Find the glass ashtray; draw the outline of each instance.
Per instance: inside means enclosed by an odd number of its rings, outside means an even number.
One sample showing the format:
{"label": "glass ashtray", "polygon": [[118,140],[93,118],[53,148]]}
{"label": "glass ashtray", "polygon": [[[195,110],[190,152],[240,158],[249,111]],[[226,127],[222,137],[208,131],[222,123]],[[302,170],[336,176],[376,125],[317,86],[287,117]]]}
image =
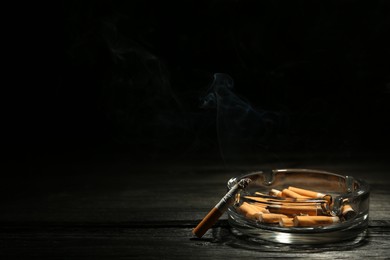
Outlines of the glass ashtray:
{"label": "glass ashtray", "polygon": [[[306,169],[278,169],[268,172],[255,172],[238,177],[231,178],[227,184],[229,190],[242,179],[247,178],[252,179],[248,186],[236,195],[234,204],[228,207],[228,219],[229,223],[233,229],[233,233],[238,233],[262,240],[286,244],[317,244],[332,243],[346,240],[353,239],[365,232],[368,225],[369,205],[369,186],[365,181],[348,176],[344,176],[329,172]],[[256,198],[256,196],[262,200],[276,198],[269,195],[269,190],[282,190],[292,186],[319,192],[331,197],[331,202],[323,203],[328,207],[322,207],[322,210],[327,212],[330,217],[340,218],[340,221],[331,224],[311,226],[282,226],[276,223],[264,223],[255,218],[249,218],[240,212],[239,207],[244,203]],[[343,208],[347,202],[353,213],[346,217],[342,214]],[[315,198],[308,198],[305,203],[321,203],[323,200]],[[294,199],[287,199],[287,203],[290,201]]]}

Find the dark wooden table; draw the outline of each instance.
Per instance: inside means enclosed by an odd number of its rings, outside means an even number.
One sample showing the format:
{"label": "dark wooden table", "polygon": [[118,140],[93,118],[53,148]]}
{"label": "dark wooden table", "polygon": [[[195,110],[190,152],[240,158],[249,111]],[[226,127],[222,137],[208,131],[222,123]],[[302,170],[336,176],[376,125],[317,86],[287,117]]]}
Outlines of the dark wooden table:
{"label": "dark wooden table", "polygon": [[202,239],[195,238],[190,232],[194,227],[215,204],[226,191],[226,182],[230,177],[243,174],[259,168],[258,166],[238,165],[227,167],[223,164],[203,159],[186,161],[169,159],[164,161],[135,162],[125,155],[112,156],[108,158],[103,155],[84,159],[80,157],[67,160],[55,159],[49,156],[31,159],[28,166],[19,169],[15,163],[12,171],[1,181],[0,248],[1,259],[16,258],[47,258],[52,259],[63,258],[110,259],[123,258],[146,259],[191,259],[208,258],[212,259],[247,258],[305,258],[316,259],[385,258],[390,255],[390,170],[387,155],[365,157],[367,156],[334,158],[323,156],[311,157],[299,156],[282,158],[280,163],[262,163],[263,168],[290,167],[320,169],[365,179],[371,186],[370,217],[367,235],[358,241],[343,242],[337,245],[293,246],[263,242],[252,242],[232,234],[225,214],[217,223]]}

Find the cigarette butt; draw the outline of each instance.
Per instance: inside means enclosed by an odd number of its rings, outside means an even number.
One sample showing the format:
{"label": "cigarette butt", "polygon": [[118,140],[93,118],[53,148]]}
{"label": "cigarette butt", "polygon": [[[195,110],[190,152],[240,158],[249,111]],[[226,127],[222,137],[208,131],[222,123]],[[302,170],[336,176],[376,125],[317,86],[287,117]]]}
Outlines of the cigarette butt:
{"label": "cigarette butt", "polygon": [[341,209],[341,213],[344,219],[346,220],[354,218],[356,215],[356,213],[352,207],[348,204],[344,204]]}
{"label": "cigarette butt", "polygon": [[240,201],[241,197],[240,193],[237,193],[235,196],[234,205],[238,205]]}
{"label": "cigarette butt", "polygon": [[299,188],[290,186],[289,188],[288,186],[288,190],[290,190],[301,195],[313,198],[323,198],[326,194],[321,193],[309,190]]}
{"label": "cigarette butt", "polygon": [[267,210],[266,205],[257,203],[252,203],[254,204],[248,204],[252,207],[259,212],[266,213],[270,213],[268,209]]}
{"label": "cigarette butt", "polygon": [[259,215],[258,218],[259,221],[265,223],[279,223],[279,220],[282,218],[287,218],[287,216],[282,214],[264,213],[263,213]]}
{"label": "cigarette butt", "polygon": [[306,196],[312,198],[322,198],[326,200],[330,205],[332,202],[332,198],[330,195],[314,191],[303,189],[291,186],[289,186],[288,189],[294,192],[303,196]]}
{"label": "cigarette butt", "polygon": [[297,193],[291,190],[287,189],[283,189],[282,194],[285,196],[283,197],[288,197],[298,199],[307,199],[311,197],[304,196]]}
{"label": "cigarette butt", "polygon": [[269,195],[264,193],[258,192],[253,193],[258,196],[269,196]]}
{"label": "cigarette butt", "polygon": [[332,196],[330,195],[326,195],[322,198],[324,199],[329,203],[327,204],[332,205],[333,201]]}
{"label": "cigarette butt", "polygon": [[283,193],[280,191],[275,189],[271,189],[269,193],[269,195],[279,197],[283,197]]}
{"label": "cigarette butt", "polygon": [[283,201],[280,203],[275,203],[273,204],[277,204],[289,206],[313,206],[323,204],[327,201],[324,200],[312,201],[301,200],[303,201],[297,200],[295,201]]}
{"label": "cigarette butt", "polygon": [[266,208],[269,204],[267,203],[258,202],[254,202],[249,205],[252,205],[256,207]]}
{"label": "cigarette butt", "polygon": [[245,199],[247,199],[258,202],[263,203],[270,203],[270,200],[264,198],[252,196],[244,196]]}
{"label": "cigarette butt", "polygon": [[282,227],[290,227],[294,226],[293,219],[294,218],[280,218],[279,221],[279,225]]}
{"label": "cigarette butt", "polygon": [[340,222],[339,218],[338,217],[326,216],[295,216],[293,220],[294,226],[303,227],[309,227],[320,226],[329,225]]}
{"label": "cigarette butt", "polygon": [[265,213],[269,213],[269,211],[264,207],[262,207],[247,203],[248,202],[243,202],[243,204],[242,205],[238,207],[238,209],[241,213],[256,212],[256,213],[260,212]]}
{"label": "cigarette butt", "polygon": [[314,199],[306,197],[302,198],[281,197],[275,198],[267,198],[255,196],[244,196],[241,198],[248,200],[266,204],[291,204],[298,203],[302,205],[305,204],[310,204],[321,203],[328,202],[324,199]]}
{"label": "cigarette butt", "polygon": [[283,202],[282,200],[276,199],[278,200],[272,199],[264,198],[252,196],[244,196],[244,199],[246,199],[257,202],[257,203],[268,204],[276,203],[279,204]]}
{"label": "cigarette butt", "polygon": [[314,216],[321,215],[322,212],[321,207],[316,206],[318,205],[300,206],[280,205],[270,205],[266,207],[271,213],[275,213],[289,215],[305,215]]}
{"label": "cigarette butt", "polygon": [[246,217],[250,219],[258,219],[258,216],[262,213],[269,213],[269,211],[267,209],[253,206],[250,204],[245,202],[240,206],[238,207],[238,211]]}

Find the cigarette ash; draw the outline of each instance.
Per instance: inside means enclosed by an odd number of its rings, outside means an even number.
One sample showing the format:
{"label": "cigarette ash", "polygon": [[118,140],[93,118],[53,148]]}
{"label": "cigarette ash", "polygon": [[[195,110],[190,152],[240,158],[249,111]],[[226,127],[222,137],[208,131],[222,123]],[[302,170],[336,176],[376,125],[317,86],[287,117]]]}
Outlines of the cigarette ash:
{"label": "cigarette ash", "polygon": [[229,75],[222,73],[215,73],[213,81],[205,96],[201,100],[201,107],[207,109],[216,109],[216,122],[218,139],[221,156],[226,163],[258,163],[276,156],[274,152],[281,147],[286,148],[287,136],[289,125],[289,116],[285,113],[278,111],[270,111],[253,107],[248,101],[234,93],[234,81]]}

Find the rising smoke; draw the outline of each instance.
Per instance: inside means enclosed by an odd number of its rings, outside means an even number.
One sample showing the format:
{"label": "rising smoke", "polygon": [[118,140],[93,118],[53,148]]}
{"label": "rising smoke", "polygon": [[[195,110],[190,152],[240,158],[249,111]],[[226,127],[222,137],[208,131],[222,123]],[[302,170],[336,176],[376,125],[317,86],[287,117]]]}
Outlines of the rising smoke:
{"label": "rising smoke", "polygon": [[229,75],[217,72],[214,76],[214,80],[207,93],[202,100],[201,107],[206,108],[212,108],[216,110],[216,123],[219,146],[221,155],[226,163],[246,163],[259,164],[275,156],[273,151],[278,149],[281,145],[286,147],[286,135],[289,125],[288,116],[284,113],[260,109],[256,109],[245,100],[234,93],[234,81]]}

